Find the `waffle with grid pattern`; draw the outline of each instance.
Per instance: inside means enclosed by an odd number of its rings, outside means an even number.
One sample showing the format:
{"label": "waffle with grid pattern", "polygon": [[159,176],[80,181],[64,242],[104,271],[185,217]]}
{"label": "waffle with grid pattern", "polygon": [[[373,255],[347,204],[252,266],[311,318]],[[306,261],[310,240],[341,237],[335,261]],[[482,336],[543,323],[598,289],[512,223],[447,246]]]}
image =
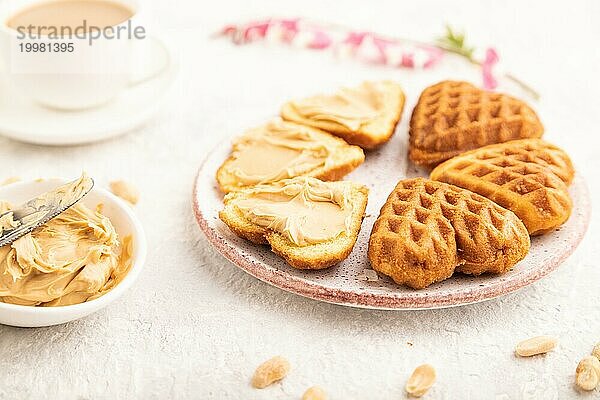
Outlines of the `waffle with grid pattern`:
{"label": "waffle with grid pattern", "polygon": [[401,180],[387,199],[373,228],[369,243],[368,255],[374,270],[391,277],[396,283],[420,289],[451,277],[455,271],[475,275],[486,273],[503,273],[510,269],[527,254],[530,246],[529,236],[525,227],[515,214],[479,195],[455,186],[422,178]]}
{"label": "waffle with grid pattern", "polygon": [[504,94],[489,92],[480,89],[467,82],[453,81],[444,81],[427,88],[423,91],[413,111],[410,123],[409,157],[416,164],[432,167],[463,152],[491,144],[520,139],[541,137],[544,129],[536,113],[522,101]]}
{"label": "waffle with grid pattern", "polygon": [[574,175],[574,169],[569,157],[563,150],[541,139],[525,139],[487,146],[455,157],[437,166],[431,173],[431,179],[448,183],[467,189],[484,196],[515,213],[524,223],[531,235],[542,234],[555,229],[566,221],[570,216],[572,205],[567,186],[571,183]]}

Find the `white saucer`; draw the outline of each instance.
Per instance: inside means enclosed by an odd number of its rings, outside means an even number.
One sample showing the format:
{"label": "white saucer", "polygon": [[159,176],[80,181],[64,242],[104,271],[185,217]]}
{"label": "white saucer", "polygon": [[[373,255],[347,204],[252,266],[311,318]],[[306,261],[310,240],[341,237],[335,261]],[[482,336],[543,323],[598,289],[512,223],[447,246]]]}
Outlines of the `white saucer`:
{"label": "white saucer", "polygon": [[177,68],[172,59],[164,70],[152,78],[128,88],[115,99],[105,106],[83,111],[61,111],[43,107],[19,95],[5,81],[0,81],[0,135],[24,142],[43,145],[73,145],[94,142],[124,134],[142,126],[161,108],[162,100],[176,77]]}

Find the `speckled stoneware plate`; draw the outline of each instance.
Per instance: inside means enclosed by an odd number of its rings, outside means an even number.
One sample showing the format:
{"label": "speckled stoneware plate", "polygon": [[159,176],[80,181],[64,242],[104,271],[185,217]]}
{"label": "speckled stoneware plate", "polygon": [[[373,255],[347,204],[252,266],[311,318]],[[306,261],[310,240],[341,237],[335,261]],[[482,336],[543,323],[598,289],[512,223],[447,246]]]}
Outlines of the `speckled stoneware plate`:
{"label": "speckled stoneware plate", "polygon": [[282,259],[270,251],[269,246],[258,246],[234,235],[218,217],[218,213],[222,208],[222,194],[217,187],[214,173],[230,153],[230,140],[225,141],[212,151],[199,170],[193,193],[193,208],[200,227],[214,247],[234,264],[259,279],[285,290],[314,299],[342,305],[382,309],[414,309],[439,308],[474,303],[507,294],[537,281],[558,267],[574,250],[584,236],[590,216],[590,201],[586,184],[580,175],[576,175],[570,189],[574,204],[573,212],[567,223],[554,232],[533,238],[530,253],[511,271],[502,275],[485,275],[478,277],[471,277],[458,274],[451,278],[422,290],[414,290],[396,285],[390,278],[380,276],[378,281],[369,282],[358,279],[361,271],[370,267],[367,255],[368,241],[372,227],[386,198],[400,179],[421,175],[426,177],[426,172],[416,168],[406,159],[406,135],[398,134],[379,150],[367,153],[366,162],[346,178],[366,185],[370,191],[366,215],[356,244],[350,256],[343,262],[329,269],[317,271],[305,271],[292,268]]}
{"label": "speckled stoneware plate", "polygon": [[[503,275],[465,276],[459,274],[445,281],[417,291],[397,285],[387,277],[380,277],[375,283],[359,280],[359,273],[370,267],[367,256],[368,240],[379,210],[398,181],[406,177],[427,176],[427,171],[416,168],[407,158],[408,124],[413,107],[423,89],[444,79],[465,80],[478,84],[481,80],[481,71],[458,57],[447,57],[442,64],[424,72],[396,69],[352,68],[352,81],[340,71],[339,66],[321,68],[323,77],[313,84],[325,92],[343,85],[354,85],[365,79],[393,79],[402,84],[407,99],[402,118],[392,139],[378,150],[366,152],[366,162],[345,178],[366,185],[370,191],[366,214],[357,242],[350,256],[342,263],[326,270],[316,271],[295,270],[270,251],[269,246],[257,246],[234,235],[217,216],[222,207],[222,195],[217,188],[215,177],[217,169],[229,155],[231,139],[226,140],[209,154],[199,170],[193,192],[193,208],[200,227],[214,247],[236,265],[259,279],[285,290],[314,299],[343,305],[381,309],[419,309],[448,307],[478,302],[511,293],[540,279],[558,267],[575,249],[585,234],[590,217],[590,199],[584,179],[577,173],[570,189],[574,204],[571,217],[559,230],[533,239],[530,253],[511,271]],[[517,85],[501,78],[498,90],[529,101],[545,123],[546,131],[544,138],[551,142],[559,141],[553,128],[553,113],[548,113]],[[269,89],[276,98],[289,98],[289,92],[313,94],[314,88],[297,88],[292,85],[288,87],[275,86]],[[264,114],[264,120],[268,119],[272,111],[267,109]],[[260,116],[256,116],[257,125],[264,121]],[[228,132],[233,137],[244,132]]]}

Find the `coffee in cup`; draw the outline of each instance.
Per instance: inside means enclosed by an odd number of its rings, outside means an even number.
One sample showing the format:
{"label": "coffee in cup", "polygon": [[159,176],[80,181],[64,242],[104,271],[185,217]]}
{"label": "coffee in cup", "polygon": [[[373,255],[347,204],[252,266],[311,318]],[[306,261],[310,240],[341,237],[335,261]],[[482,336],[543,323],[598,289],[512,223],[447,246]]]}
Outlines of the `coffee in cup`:
{"label": "coffee in cup", "polygon": [[[168,54],[161,46],[148,46],[160,42],[155,39],[150,41],[146,40],[145,28],[140,17],[138,0],[24,0],[17,6],[0,9],[0,64],[4,63],[4,73],[17,94],[33,99],[37,103],[53,108],[68,110],[78,110],[100,106],[109,102],[129,87],[157,75],[169,63]],[[136,72],[136,65],[153,64],[160,67],[140,77]],[[142,61],[150,58],[154,63]]]}

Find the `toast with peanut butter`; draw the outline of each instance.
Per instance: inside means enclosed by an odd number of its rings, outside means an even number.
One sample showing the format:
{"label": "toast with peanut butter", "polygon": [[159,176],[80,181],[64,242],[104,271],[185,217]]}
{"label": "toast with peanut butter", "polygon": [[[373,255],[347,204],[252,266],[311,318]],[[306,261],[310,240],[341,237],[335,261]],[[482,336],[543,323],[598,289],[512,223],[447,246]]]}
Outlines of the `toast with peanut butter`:
{"label": "toast with peanut butter", "polygon": [[351,144],[357,145],[365,149],[372,149],[388,141],[393,134],[403,112],[405,97],[403,90],[397,83],[390,81],[381,81],[371,82],[367,81],[357,87],[349,88],[342,88],[335,93],[326,95],[318,95],[298,100],[290,101],[282,107],[281,116],[286,120],[303,124],[329,132],[342,138]]}
{"label": "toast with peanut butter", "polygon": [[299,269],[321,269],[333,266],[348,257],[358,237],[368,198],[368,189],[362,185],[348,181],[326,182],[310,177],[296,177],[241,190],[227,194],[224,199],[224,208],[219,214],[220,219],[237,235],[257,244],[269,244],[273,252],[285,259],[292,266]]}
{"label": "toast with peanut butter", "polygon": [[321,130],[279,119],[275,119],[265,124],[249,130],[234,141],[231,155],[218,169],[216,178],[221,190],[226,193],[242,190],[260,184],[266,184],[299,176],[309,176],[328,181],[340,179],[364,162],[364,151],[359,147],[350,145],[341,139]]}

